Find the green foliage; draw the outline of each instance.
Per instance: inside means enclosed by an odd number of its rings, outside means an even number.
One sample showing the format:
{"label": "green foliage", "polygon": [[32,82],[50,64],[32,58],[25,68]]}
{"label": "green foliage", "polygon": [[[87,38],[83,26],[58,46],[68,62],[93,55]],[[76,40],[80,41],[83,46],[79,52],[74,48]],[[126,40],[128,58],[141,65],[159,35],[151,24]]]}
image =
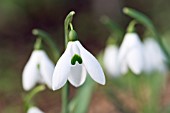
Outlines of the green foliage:
{"label": "green foliage", "polygon": [[95,84],[96,85],[94,81],[90,78],[91,77],[87,75],[87,79],[83,86],[80,87],[77,92],[75,96],[71,102],[70,101],[69,107],[70,113],[86,113],[88,110],[88,106],[89,108],[90,101],[92,97],[93,92],[95,88]]}
{"label": "green foliage", "polygon": [[152,73],[151,75],[143,74],[139,75],[135,75],[131,73],[128,73],[128,74],[118,78],[108,79],[109,84],[106,89],[106,93],[113,102],[114,104],[118,104],[121,110],[125,112],[123,113],[127,113],[134,112],[132,111],[126,107],[120,107],[120,104],[123,104],[119,98],[117,98],[119,93],[120,92],[125,94],[131,94],[132,98],[133,98],[137,101],[136,102],[135,104],[139,107],[138,111],[140,112],[138,113],[160,113],[161,108],[160,103],[160,99],[161,91],[164,85],[166,78],[166,76],[164,76],[159,73]]}

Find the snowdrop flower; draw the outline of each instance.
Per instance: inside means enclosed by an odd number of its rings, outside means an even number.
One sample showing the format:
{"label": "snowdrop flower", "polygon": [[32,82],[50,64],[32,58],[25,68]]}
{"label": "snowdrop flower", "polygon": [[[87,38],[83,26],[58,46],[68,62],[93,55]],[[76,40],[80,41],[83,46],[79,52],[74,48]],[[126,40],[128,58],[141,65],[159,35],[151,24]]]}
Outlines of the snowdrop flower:
{"label": "snowdrop flower", "polygon": [[124,74],[128,71],[128,68],[136,74],[140,74],[144,69],[144,62],[143,49],[143,45],[141,41],[140,40],[139,36],[135,33],[127,33],[125,36],[120,48],[118,59],[120,59],[117,61],[119,61],[121,68],[121,73]]}
{"label": "snowdrop flower", "polygon": [[69,41],[67,45],[67,47],[65,51],[58,61],[54,70],[52,81],[52,86],[53,90],[56,90],[61,88],[62,87],[63,87],[67,80],[74,86],[77,87],[83,84],[85,81],[87,73],[87,71],[92,78],[92,79],[99,83],[103,85],[105,84],[105,77],[102,69],[99,63],[95,57],[82,46],[80,42],[76,40],[77,41]]}
{"label": "snowdrop flower", "polygon": [[166,58],[159,45],[153,38],[148,38],[144,41],[145,53],[146,66],[145,64],[146,69],[145,67],[146,72],[151,72],[155,70],[156,72],[156,70],[160,72],[166,72],[167,68],[165,62],[166,62]]}
{"label": "snowdrop flower", "polygon": [[120,76],[120,69],[118,61],[118,47],[114,45],[108,45],[105,50],[104,53],[103,60],[104,66],[109,75],[112,75],[110,76],[114,77]]}
{"label": "snowdrop flower", "polygon": [[40,108],[34,107],[32,107],[28,109],[27,113],[45,113],[39,109]]}
{"label": "snowdrop flower", "polygon": [[22,81],[24,90],[28,91],[29,90],[33,88],[37,83],[45,83],[50,89],[51,87],[51,81],[54,68],[54,65],[48,57],[46,53],[44,52],[46,51],[40,50],[34,50],[31,55],[31,56],[26,65],[23,71],[23,76]]}

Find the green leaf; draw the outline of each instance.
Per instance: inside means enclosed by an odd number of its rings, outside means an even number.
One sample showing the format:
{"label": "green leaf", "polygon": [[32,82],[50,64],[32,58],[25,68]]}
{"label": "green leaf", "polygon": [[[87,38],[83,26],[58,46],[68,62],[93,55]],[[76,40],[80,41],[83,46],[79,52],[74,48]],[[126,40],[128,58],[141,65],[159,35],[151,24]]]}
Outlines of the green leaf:
{"label": "green leaf", "polygon": [[89,77],[91,76],[87,76],[86,82],[85,82],[83,86],[79,88],[75,97],[70,103],[69,105],[69,109],[71,113],[86,113],[88,109],[91,98],[95,87],[95,82]]}

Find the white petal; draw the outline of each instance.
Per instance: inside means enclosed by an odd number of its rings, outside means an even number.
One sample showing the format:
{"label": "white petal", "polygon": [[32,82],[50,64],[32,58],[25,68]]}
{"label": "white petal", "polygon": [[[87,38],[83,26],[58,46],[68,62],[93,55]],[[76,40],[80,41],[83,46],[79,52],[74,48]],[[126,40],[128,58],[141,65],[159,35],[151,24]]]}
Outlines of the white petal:
{"label": "white petal", "polygon": [[52,77],[54,69],[54,65],[47,55],[43,50],[41,55],[40,62],[40,71],[44,81],[51,90],[52,88]]}
{"label": "white petal", "polygon": [[52,79],[52,89],[55,90],[59,89],[65,85],[63,84],[65,84],[70,73],[71,63],[71,55],[70,51],[71,51],[72,42],[69,42],[65,51],[58,61],[54,70],[53,76]]}
{"label": "white petal", "polygon": [[102,69],[99,63],[96,58],[81,45],[79,41],[76,41],[76,43],[80,50],[80,54],[83,61],[83,63],[89,74],[92,78],[94,80],[99,83],[104,85],[105,83],[105,77]]}
{"label": "white petal", "polygon": [[[145,63],[144,67],[144,71],[147,73],[150,73],[154,70],[153,65],[151,60],[153,59],[150,59],[150,55],[149,55],[147,50],[144,50],[144,58],[145,62],[143,63]],[[145,47],[145,49],[146,49],[146,48]]]}
{"label": "white petal", "polygon": [[151,67],[152,65],[152,70],[160,71],[161,72],[165,72],[166,70],[166,66],[165,61],[166,63],[166,58],[159,45],[153,38],[149,38],[147,39],[146,39],[144,43],[145,47],[145,53],[148,57],[148,58],[150,61]]}
{"label": "white petal", "polygon": [[70,75],[68,77],[69,82],[73,85],[73,86],[78,87],[84,83],[86,78],[86,73],[87,75],[85,67],[81,64],[77,63],[71,67]]}
{"label": "white petal", "polygon": [[27,91],[33,88],[39,80],[40,78],[40,74],[38,68],[38,55],[39,55],[37,51],[33,51],[33,54],[32,52],[31,56],[26,65],[24,68],[22,77],[22,81],[24,90],[28,90]]}
{"label": "white petal", "polygon": [[30,110],[27,111],[27,113],[45,113],[38,108],[36,107],[32,107],[28,109]]}
{"label": "white petal", "polygon": [[77,42],[72,42],[71,52],[71,56],[74,56],[75,54],[80,55],[80,51],[76,43]]}
{"label": "white petal", "polygon": [[127,33],[125,36],[123,41],[120,47],[119,52],[119,57],[118,55],[119,59],[119,62],[121,62],[121,60],[125,59],[127,54],[128,54],[129,51],[131,51],[131,49],[135,48],[142,45],[142,44],[139,37],[136,33]]}
{"label": "white petal", "polygon": [[144,61],[143,50],[142,52],[141,48],[136,48],[132,50],[131,50],[128,55],[127,58],[127,62],[130,69],[136,74],[140,74],[144,69]]}
{"label": "white petal", "polygon": [[118,48],[117,47],[113,45],[108,45],[110,46],[107,46],[104,52],[103,61],[106,71],[112,76],[115,77],[120,75],[120,68],[118,62]]}
{"label": "white petal", "polygon": [[128,68],[127,61],[125,59],[121,62],[120,66],[121,64],[120,71],[121,69],[121,74],[123,74],[123,75],[127,73],[128,72]]}

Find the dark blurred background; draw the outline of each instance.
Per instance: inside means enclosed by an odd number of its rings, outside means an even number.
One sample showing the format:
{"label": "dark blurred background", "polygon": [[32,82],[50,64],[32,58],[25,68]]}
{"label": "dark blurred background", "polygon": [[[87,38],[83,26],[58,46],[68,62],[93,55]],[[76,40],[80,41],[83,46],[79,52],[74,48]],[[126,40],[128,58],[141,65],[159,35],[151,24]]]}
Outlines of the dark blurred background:
{"label": "dark blurred background", "polygon": [[[109,31],[100,21],[101,16],[106,15],[119,24],[122,28],[126,29],[127,24],[131,19],[122,13],[122,8],[126,6],[134,8],[144,13],[152,19],[159,32],[164,40],[169,40],[170,32],[169,33],[170,27],[169,21],[170,19],[170,6],[169,8],[170,0],[151,0],[147,1],[141,0],[80,0],[0,0],[0,113],[23,113],[22,104],[22,96],[24,92],[22,88],[21,80],[22,74],[22,70],[30,55],[33,49],[33,45],[35,41],[35,38],[32,34],[32,28],[38,28],[43,29],[51,35],[61,50],[63,50],[64,46],[64,33],[63,26],[64,20],[69,11],[74,10],[76,14],[73,21],[75,30],[78,32],[79,39],[86,48],[93,53],[96,54],[105,47],[105,42],[110,33]],[[48,113],[52,112],[52,110],[59,110],[61,105],[54,102],[56,101],[52,101],[48,105],[44,104],[50,99],[53,100],[60,101],[58,97],[52,91],[47,91],[48,95],[52,95],[43,100],[37,99],[38,103],[45,103],[39,105]],[[168,46],[169,41],[166,41]]]}

